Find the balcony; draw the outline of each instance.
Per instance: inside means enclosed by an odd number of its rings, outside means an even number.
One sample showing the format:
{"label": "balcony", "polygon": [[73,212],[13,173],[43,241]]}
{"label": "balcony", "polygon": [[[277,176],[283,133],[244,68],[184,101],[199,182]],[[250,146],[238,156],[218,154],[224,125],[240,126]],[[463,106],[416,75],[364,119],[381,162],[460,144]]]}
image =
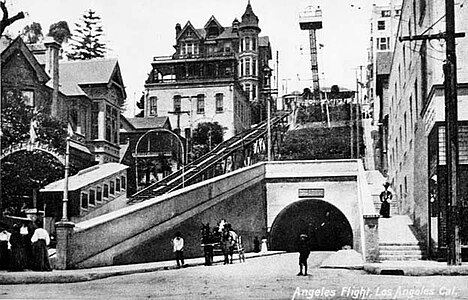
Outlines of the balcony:
{"label": "balcony", "polygon": [[187,54],[180,54],[176,53],[171,56],[159,56],[153,57],[153,63],[163,63],[192,61],[201,60],[199,59],[208,60],[212,60],[235,59],[235,53],[231,51],[229,52],[225,52],[219,51],[221,52],[209,53],[199,53],[195,54],[191,53]]}

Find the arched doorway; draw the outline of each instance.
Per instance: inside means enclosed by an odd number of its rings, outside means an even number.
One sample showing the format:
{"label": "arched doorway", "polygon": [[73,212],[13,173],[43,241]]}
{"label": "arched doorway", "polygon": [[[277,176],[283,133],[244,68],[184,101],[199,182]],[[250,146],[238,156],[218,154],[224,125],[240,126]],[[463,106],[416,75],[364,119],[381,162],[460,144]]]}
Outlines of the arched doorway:
{"label": "arched doorway", "polygon": [[271,250],[293,251],[297,251],[297,240],[300,234],[305,233],[309,236],[312,250],[321,251],[336,251],[346,245],[353,246],[353,231],[345,215],[337,208],[331,204],[322,200],[312,199],[305,199],[293,203],[284,208],[275,219],[270,230],[270,244]]}

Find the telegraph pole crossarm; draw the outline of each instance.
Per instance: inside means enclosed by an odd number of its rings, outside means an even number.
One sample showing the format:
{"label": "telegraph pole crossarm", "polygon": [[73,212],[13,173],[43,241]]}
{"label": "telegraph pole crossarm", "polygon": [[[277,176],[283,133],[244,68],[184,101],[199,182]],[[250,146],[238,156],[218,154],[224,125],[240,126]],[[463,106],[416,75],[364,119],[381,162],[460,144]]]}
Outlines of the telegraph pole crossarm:
{"label": "telegraph pole crossarm", "polygon": [[[416,35],[399,37],[399,42],[406,41],[425,40],[441,39],[445,39],[447,38],[447,34],[445,33],[437,33],[439,34],[423,35]],[[456,38],[460,38],[465,37],[465,33],[463,32],[459,33],[454,33],[454,37]]]}

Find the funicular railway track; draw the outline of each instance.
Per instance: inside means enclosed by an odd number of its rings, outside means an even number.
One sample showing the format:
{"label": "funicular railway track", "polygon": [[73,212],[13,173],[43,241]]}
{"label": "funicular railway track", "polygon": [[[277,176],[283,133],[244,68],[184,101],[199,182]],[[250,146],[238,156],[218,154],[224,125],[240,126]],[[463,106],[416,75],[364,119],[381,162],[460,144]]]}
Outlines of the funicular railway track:
{"label": "funicular railway track", "polygon": [[[132,204],[138,203],[143,201],[178,189],[227,172],[222,168],[222,164],[225,163],[227,158],[238,152],[246,149],[258,140],[264,137],[267,133],[267,122],[265,121],[256,125],[250,129],[225,141],[218,145],[212,150],[204,155],[167,176],[132,195],[127,203]],[[290,113],[282,112],[271,118],[271,127],[283,123]]]}

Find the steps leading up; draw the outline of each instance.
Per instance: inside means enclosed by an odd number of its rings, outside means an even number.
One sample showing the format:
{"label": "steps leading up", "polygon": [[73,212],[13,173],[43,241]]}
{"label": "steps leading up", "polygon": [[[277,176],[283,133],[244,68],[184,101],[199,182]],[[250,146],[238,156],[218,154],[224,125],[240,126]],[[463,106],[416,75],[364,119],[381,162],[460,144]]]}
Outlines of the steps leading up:
{"label": "steps leading up", "polygon": [[411,228],[413,224],[410,218],[405,215],[395,215],[390,218],[379,218],[379,252],[381,261],[388,260],[396,261],[407,260],[419,260],[424,259],[425,255],[424,249],[424,245],[419,242]]}

